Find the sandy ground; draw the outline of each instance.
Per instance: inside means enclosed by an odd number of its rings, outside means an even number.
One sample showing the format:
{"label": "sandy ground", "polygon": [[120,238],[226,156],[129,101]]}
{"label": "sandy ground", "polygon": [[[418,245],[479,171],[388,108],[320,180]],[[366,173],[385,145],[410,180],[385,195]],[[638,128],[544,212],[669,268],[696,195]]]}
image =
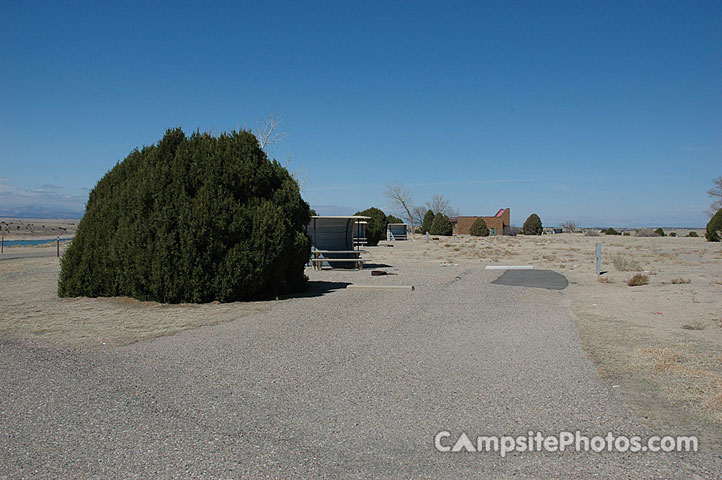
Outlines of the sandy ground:
{"label": "sandy ground", "polygon": [[[369,268],[386,270],[390,275],[371,278],[369,271],[306,271],[324,289],[342,288],[349,284],[407,284],[411,281],[431,286],[451,282],[465,271],[491,265],[531,265],[560,272],[569,278],[570,286],[562,293],[575,318],[587,355],[594,361],[602,377],[632,406],[642,422],[657,431],[678,431],[698,434],[705,445],[722,453],[722,254],[722,245],[705,242],[704,238],[668,237],[643,238],[614,236],[591,237],[580,234],[563,234],[538,237],[445,237],[427,242],[422,238],[369,249]],[[123,299],[60,299],[55,295],[59,261],[55,257],[0,260],[0,331],[9,337],[95,348],[127,344],[206,325],[214,325],[272,309],[277,302],[257,302],[245,304],[166,305]],[[595,242],[603,243],[603,276],[599,280],[595,274]],[[638,270],[648,277],[648,285],[630,287],[626,283]],[[49,247],[8,247],[5,253],[18,254],[44,251]],[[414,270],[413,277],[404,273]]]}
{"label": "sandy ground", "polygon": [[0,234],[7,240],[18,240],[34,238],[54,238],[59,235],[62,238],[74,236],[79,220],[75,219],[30,219],[8,218],[0,217]]}

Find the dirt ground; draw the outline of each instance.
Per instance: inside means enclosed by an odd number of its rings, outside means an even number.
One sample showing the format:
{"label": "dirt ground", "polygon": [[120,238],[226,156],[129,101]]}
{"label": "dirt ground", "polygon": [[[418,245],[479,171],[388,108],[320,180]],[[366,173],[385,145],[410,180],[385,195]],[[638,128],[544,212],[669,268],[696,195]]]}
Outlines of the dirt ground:
{"label": "dirt ground", "polygon": [[[423,265],[431,273],[448,274],[445,267],[482,268],[488,265],[532,265],[538,269],[551,269],[566,275],[571,284],[565,292],[570,310],[574,312],[585,349],[603,377],[635,408],[641,419],[659,432],[672,431],[699,435],[704,443],[722,452],[722,260],[722,246],[699,238],[680,237],[588,236],[581,234],[561,234],[536,237],[443,237],[428,242],[418,234],[414,241],[396,242],[393,248],[382,246],[368,249],[371,262],[402,273],[405,265]],[[92,347],[121,345],[197,327],[223,323],[273,307],[273,302],[255,302],[244,304],[168,305],[124,299],[59,299],[56,294],[59,259],[51,257],[0,260],[0,332],[6,335]],[[603,243],[602,277],[595,275],[595,243]],[[6,254],[37,253],[48,246],[5,248]],[[647,276],[647,285],[629,286],[627,282],[637,273]],[[368,270],[358,273],[360,279],[369,276]]]}
{"label": "dirt ground", "polygon": [[54,238],[59,235],[62,238],[70,237],[74,236],[79,220],[75,219],[66,220],[62,219],[30,219],[8,218],[0,218],[0,234],[7,240],[19,240],[35,238]]}

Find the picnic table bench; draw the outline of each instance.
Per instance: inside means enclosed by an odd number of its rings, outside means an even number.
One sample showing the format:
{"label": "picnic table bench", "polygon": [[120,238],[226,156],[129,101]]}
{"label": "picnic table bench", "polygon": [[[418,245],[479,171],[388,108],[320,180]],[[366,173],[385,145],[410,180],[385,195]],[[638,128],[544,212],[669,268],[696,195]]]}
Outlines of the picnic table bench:
{"label": "picnic table bench", "polygon": [[[313,250],[311,262],[314,269],[321,270],[324,262],[331,263],[346,263],[359,270],[363,268],[364,259],[360,258],[361,253],[369,253],[365,250]],[[339,255],[344,255],[344,257],[330,258],[321,255],[330,255],[328,254]]]}

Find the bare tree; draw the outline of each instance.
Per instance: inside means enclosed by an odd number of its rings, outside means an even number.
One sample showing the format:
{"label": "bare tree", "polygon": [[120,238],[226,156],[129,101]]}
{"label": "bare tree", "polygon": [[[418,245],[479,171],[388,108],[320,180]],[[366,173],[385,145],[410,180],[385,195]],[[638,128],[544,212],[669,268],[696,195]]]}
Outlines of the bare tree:
{"label": "bare tree", "polygon": [[280,125],[282,122],[282,118],[277,115],[268,115],[270,116],[257,124],[257,129],[256,136],[259,142],[260,148],[265,151],[267,147],[275,144],[288,137],[290,133],[280,130]]}
{"label": "bare tree", "polygon": [[[280,115],[271,114],[265,119],[257,123],[256,131],[256,136],[258,140],[260,148],[267,153],[267,148],[275,144],[280,142],[290,136],[290,132],[280,130],[280,126],[283,120]],[[308,173],[302,169],[292,170],[291,166],[292,154],[289,154],[284,162],[279,162],[291,175],[297,182],[301,191],[304,191],[308,178]]]}
{"label": "bare tree", "polygon": [[711,216],[715,214],[718,210],[722,209],[722,176],[713,179],[714,188],[708,190],[707,194],[712,197],[713,201],[708,212]]}
{"label": "bare tree", "polygon": [[423,223],[423,219],[429,209],[425,206],[415,206],[411,209],[411,213],[413,218],[413,224],[417,225],[421,225]]}
{"label": "bare tree", "polygon": [[568,230],[569,232],[573,233],[577,230],[578,226],[576,222],[572,220],[570,220],[563,222],[560,226],[564,229]]}
{"label": "bare tree", "polygon": [[458,216],[458,211],[452,207],[447,199],[440,195],[434,195],[431,200],[426,202],[426,208],[434,212],[434,214],[441,213],[446,216],[451,217]]}
{"label": "bare tree", "polygon": [[392,203],[393,206],[404,219],[408,220],[413,229],[414,224],[414,215],[412,214],[413,204],[413,195],[406,187],[400,184],[388,185],[386,190],[385,195]]}

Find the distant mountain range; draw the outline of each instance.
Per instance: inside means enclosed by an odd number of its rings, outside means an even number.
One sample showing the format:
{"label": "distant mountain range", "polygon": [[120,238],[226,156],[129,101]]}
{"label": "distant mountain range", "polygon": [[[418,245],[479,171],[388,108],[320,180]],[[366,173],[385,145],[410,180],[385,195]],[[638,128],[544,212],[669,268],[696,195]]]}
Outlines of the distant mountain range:
{"label": "distant mountain range", "polygon": [[0,206],[0,217],[31,218],[60,219],[78,219],[83,216],[83,212],[69,209],[62,207],[52,207],[37,205],[27,205],[29,206],[11,207],[4,207]]}

